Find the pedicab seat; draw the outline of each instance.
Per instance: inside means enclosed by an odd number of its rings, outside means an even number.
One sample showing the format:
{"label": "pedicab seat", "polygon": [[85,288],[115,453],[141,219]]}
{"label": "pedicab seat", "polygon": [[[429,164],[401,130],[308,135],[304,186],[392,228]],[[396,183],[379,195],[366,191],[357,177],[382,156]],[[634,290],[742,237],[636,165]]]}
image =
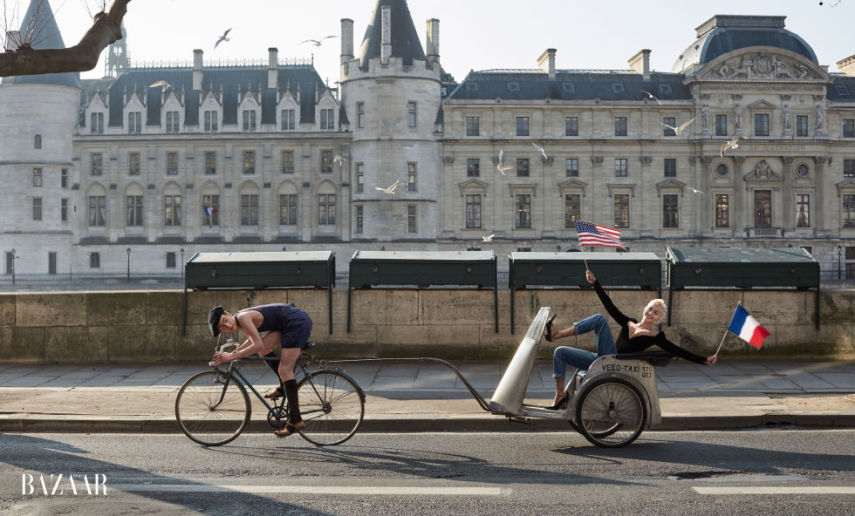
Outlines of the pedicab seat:
{"label": "pedicab seat", "polygon": [[613,356],[619,360],[643,360],[654,366],[667,366],[675,357],[669,353],[663,352],[643,352],[639,353],[619,353]]}

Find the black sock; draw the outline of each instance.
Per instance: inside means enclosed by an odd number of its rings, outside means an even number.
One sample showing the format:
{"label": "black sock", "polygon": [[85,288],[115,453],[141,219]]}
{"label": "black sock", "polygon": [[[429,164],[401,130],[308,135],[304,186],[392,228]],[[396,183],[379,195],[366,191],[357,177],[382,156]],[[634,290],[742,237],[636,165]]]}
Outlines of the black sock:
{"label": "black sock", "polygon": [[285,393],[287,398],[289,410],[289,421],[292,423],[296,423],[302,420],[299,407],[297,383],[295,379],[291,379],[284,382]]}
{"label": "black sock", "polygon": [[[267,358],[278,358],[275,360],[264,360],[265,364],[273,371],[277,378],[279,378],[278,368],[279,368],[280,361],[275,353],[271,352],[264,356]],[[280,378],[280,385],[282,383]]]}

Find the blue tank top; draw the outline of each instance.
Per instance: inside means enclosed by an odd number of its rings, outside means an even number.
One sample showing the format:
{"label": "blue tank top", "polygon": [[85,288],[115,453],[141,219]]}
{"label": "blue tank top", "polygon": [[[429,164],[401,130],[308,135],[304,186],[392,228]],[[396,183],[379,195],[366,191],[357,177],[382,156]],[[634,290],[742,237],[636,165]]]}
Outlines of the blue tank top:
{"label": "blue tank top", "polygon": [[289,304],[280,303],[276,303],[241,309],[237,314],[251,310],[261,313],[263,317],[262,323],[257,329],[259,333],[279,330],[284,331],[293,326],[302,325],[307,315],[301,310]]}

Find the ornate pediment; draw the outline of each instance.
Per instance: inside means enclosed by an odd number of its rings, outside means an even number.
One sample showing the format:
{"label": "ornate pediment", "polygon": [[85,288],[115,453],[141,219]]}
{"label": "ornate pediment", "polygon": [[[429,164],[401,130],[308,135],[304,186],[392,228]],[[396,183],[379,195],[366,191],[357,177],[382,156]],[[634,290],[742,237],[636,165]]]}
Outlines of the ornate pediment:
{"label": "ornate pediment", "polygon": [[766,160],[760,160],[753,168],[753,169],[744,176],[744,180],[748,182],[764,181],[771,182],[780,182],[782,179],[781,175],[775,172]]}
{"label": "ornate pediment", "polygon": [[824,70],[802,56],[796,53],[776,47],[758,46],[741,49],[728,53],[710,62],[700,70],[697,76],[700,80],[719,81],[771,80],[780,81],[828,81],[828,75]]}
{"label": "ornate pediment", "polygon": [[567,189],[571,188],[584,189],[587,187],[587,183],[575,178],[574,178],[561,182],[556,185],[561,189]]}
{"label": "ornate pediment", "polygon": [[848,194],[855,193],[855,178],[848,178],[834,184],[836,185],[838,196],[840,196],[842,191]]}
{"label": "ornate pediment", "polygon": [[767,111],[776,109],[775,105],[764,99],[760,99],[746,106],[750,110],[756,110]]}
{"label": "ornate pediment", "polygon": [[681,197],[686,184],[676,179],[672,178],[668,178],[664,180],[656,183],[657,192],[657,196],[661,196],[662,190],[664,189],[679,190]]}
{"label": "ornate pediment", "polygon": [[460,191],[461,197],[467,190],[471,193],[474,191],[486,191],[489,185],[485,182],[479,179],[475,178],[468,178],[465,180],[457,182],[457,185]]}

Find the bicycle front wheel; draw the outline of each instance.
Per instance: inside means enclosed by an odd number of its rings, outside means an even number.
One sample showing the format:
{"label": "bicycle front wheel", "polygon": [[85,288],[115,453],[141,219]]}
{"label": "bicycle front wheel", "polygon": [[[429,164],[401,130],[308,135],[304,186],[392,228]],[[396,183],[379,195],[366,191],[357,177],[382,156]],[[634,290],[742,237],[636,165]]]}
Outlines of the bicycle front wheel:
{"label": "bicycle front wheel", "polygon": [[207,371],[195,375],[186,381],[179,391],[175,404],[175,414],[182,431],[192,440],[205,446],[216,446],[225,444],[235,439],[245,428],[250,418],[251,412],[250,400],[243,385],[233,377],[220,371]]}
{"label": "bicycle front wheel", "polygon": [[355,381],[345,374],[334,370],[320,370],[311,373],[298,384],[298,396],[301,415],[305,425],[300,431],[301,437],[318,446],[326,446],[340,444],[348,440],[355,434],[363,419],[364,413],[364,394]]}

